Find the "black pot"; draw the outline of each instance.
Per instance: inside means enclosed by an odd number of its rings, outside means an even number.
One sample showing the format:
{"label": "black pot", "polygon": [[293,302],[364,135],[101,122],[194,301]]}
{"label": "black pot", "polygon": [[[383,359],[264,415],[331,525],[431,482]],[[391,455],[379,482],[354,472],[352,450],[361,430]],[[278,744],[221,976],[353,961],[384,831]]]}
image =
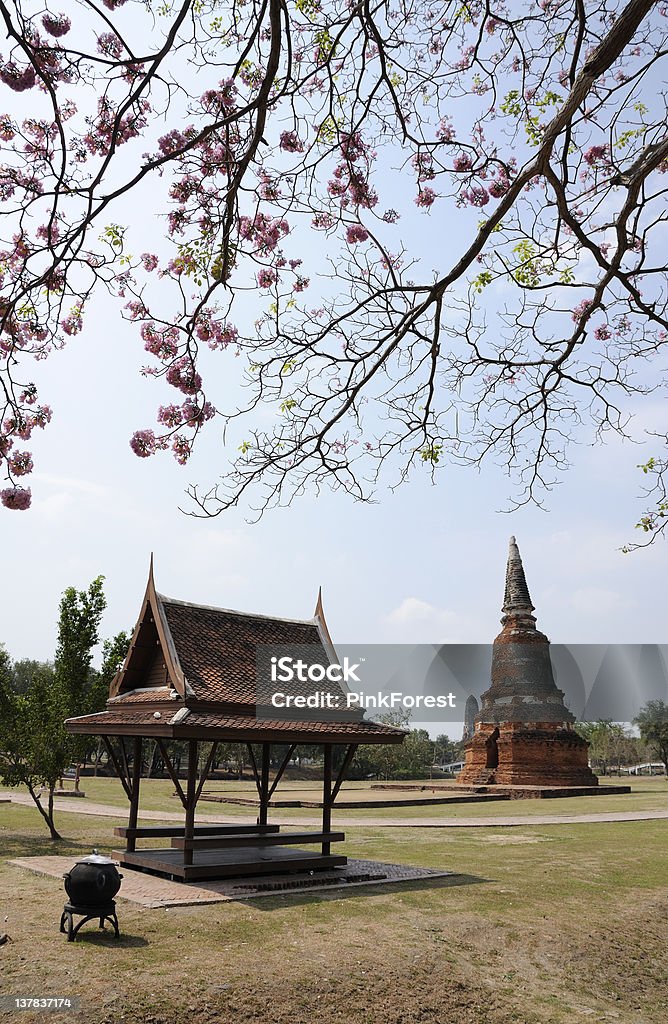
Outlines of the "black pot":
{"label": "black pot", "polygon": [[76,862],[73,868],[63,876],[66,891],[71,902],[76,905],[91,907],[110,903],[120,889],[122,876],[118,871],[114,862],[109,858],[101,855],[94,851],[91,855]]}

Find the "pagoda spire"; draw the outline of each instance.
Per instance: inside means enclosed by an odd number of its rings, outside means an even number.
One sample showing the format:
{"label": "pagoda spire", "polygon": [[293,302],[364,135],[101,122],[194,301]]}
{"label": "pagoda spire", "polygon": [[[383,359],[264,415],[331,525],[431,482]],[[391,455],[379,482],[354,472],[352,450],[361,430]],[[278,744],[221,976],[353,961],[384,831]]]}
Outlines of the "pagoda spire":
{"label": "pagoda spire", "polygon": [[515,537],[511,536],[509,544],[509,549],[506,573],[502,623],[504,627],[508,625],[534,629],[536,620],[532,614],[534,607],[530,595],[518,546]]}

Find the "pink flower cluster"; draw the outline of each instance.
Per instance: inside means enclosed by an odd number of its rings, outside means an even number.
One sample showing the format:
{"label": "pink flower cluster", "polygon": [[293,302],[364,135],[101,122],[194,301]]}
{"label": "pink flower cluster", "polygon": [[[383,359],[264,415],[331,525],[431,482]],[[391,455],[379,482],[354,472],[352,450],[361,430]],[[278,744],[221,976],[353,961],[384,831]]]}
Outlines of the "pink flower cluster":
{"label": "pink flower cluster", "polygon": [[74,306],[67,317],[60,322],[60,325],[65,334],[69,336],[76,336],[82,329],[83,325],[82,308],[79,306]]}
{"label": "pink flower cluster", "polygon": [[206,343],[212,350],[223,349],[237,341],[238,331],[232,324],[215,319],[213,311],[204,309],[196,321],[195,331],[198,339]]}
{"label": "pink flower cluster", "polygon": [[288,234],[290,229],[288,223],[285,219],[271,217],[259,211],[252,220],[248,216],[242,215],[239,219],[239,236],[244,240],[255,242],[255,252],[265,256],[273,251],[284,236]]}
{"label": "pink flower cluster", "polygon": [[146,429],[134,433],[129,443],[132,450],[138,457],[145,458],[154,454],[156,450],[156,439],[153,430]]}
{"label": "pink flower cluster", "polygon": [[12,473],[18,476],[26,475],[32,472],[33,468],[33,462],[31,453],[26,451],[21,452],[15,452],[8,461],[8,465]]}
{"label": "pink flower cluster", "polygon": [[368,231],[360,224],[354,224],[348,226],[346,233],[346,241],[350,244],[354,244],[360,242],[365,242],[369,237]]}
{"label": "pink flower cluster", "polygon": [[593,306],[593,300],[589,299],[584,299],[572,310],[572,320],[576,323],[578,323],[589,309]]}
{"label": "pink flower cluster", "polygon": [[433,158],[430,152],[418,152],[412,159],[412,165],[417,173],[417,179],[418,183],[435,179],[435,171],[433,165]]}
{"label": "pink flower cluster", "polygon": [[425,187],[420,189],[419,193],[415,200],[415,204],[419,207],[424,208],[430,208],[433,204],[436,198],[436,194],[430,187]]}
{"label": "pink flower cluster", "polygon": [[0,493],[0,500],[3,506],[9,509],[16,510],[27,510],[31,504],[31,490],[19,487],[4,488]]}
{"label": "pink flower cluster", "polygon": [[33,88],[36,82],[36,75],[34,67],[30,65],[20,70],[13,62],[9,62],[0,67],[0,81],[11,89],[16,92],[22,92],[28,89]]}
{"label": "pink flower cluster", "polygon": [[47,13],[42,16],[42,24],[45,30],[52,36],[56,38],[60,38],[69,32],[72,24],[63,12],[58,15]]}
{"label": "pink flower cluster", "polygon": [[152,320],[142,324],[140,331],[141,336],[145,343],[145,350],[151,353],[164,362],[174,358],[178,351],[179,334],[175,327],[166,327],[160,330]]}
{"label": "pink flower cluster", "polygon": [[334,198],[340,198],[342,207],[351,202],[355,205],[369,209],[377,205],[378,197],[368,180],[370,165],[375,156],[364,143],[358,133],[343,137],[339,148],[344,161],[335,167],[332,178],[328,184],[328,194]]}
{"label": "pink flower cluster", "polygon": [[464,190],[460,195],[460,199],[472,206],[477,207],[484,207],[489,201],[490,196],[486,188],[482,185],[474,184],[468,190]]}
{"label": "pink flower cluster", "polygon": [[263,289],[269,289],[277,280],[277,274],[274,270],[267,268],[262,268],[257,275],[257,282],[259,287]]}
{"label": "pink flower cluster", "polygon": [[304,147],[296,132],[292,131],[286,131],[280,134],[280,148],[284,151],[292,153],[300,153],[304,151]]}
{"label": "pink flower cluster", "polygon": [[591,168],[601,163],[609,163],[610,153],[609,145],[592,145],[588,150],[583,153],[583,159]]}
{"label": "pink flower cluster", "polygon": [[194,395],[201,389],[202,379],[200,375],[196,370],[192,360],[189,356],[185,356],[172,364],[167,371],[166,378],[169,383],[176,388],[186,394]]}
{"label": "pink flower cluster", "polygon": [[134,109],[127,112],[117,125],[118,110],[105,95],[98,99],[98,116],[97,120],[83,139],[84,145],[90,154],[107,155],[112,145],[118,146],[138,136],[148,124],[147,115],[151,109],[149,102],[145,100],[138,101]]}
{"label": "pink flower cluster", "polygon": [[228,79],[220,82],[217,90],[208,90],[202,95],[201,100],[202,105],[206,111],[219,114],[229,112],[236,106],[237,87],[233,79]]}

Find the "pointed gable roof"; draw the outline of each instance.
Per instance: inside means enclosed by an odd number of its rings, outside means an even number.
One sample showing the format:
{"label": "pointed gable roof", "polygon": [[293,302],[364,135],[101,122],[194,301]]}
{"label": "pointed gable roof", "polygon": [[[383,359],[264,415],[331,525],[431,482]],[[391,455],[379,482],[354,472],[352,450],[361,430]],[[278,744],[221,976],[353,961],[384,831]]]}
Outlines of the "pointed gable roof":
{"label": "pointed gable roof", "polygon": [[[66,721],[68,732],[113,735],[125,734],[179,738],[225,739],[246,742],[270,740],[277,742],[402,742],[406,731],[363,720],[363,712],[356,709],[323,714],[323,720],[269,718],[264,698],[258,695],[258,651],[289,653],[326,665],[337,660],[325,619],[320,592],[312,620],[296,620],[241,612],[172,599],[156,592],[152,562],[139,616],[125,662],[112,681],[106,711]],[[308,697],[323,686],[313,681],[293,681],[289,693]]]}

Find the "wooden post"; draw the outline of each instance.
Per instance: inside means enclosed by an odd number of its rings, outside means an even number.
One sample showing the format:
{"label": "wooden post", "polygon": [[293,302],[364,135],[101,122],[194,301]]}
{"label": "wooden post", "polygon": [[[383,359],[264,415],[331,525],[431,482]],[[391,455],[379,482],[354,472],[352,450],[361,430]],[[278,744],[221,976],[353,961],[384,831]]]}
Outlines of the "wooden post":
{"label": "wooden post", "polygon": [[[194,839],[194,825],[195,819],[198,760],[198,741],[191,738],[188,742],[188,767],[184,831],[184,839]],[[184,864],[193,864],[193,851],[191,847],[190,849],[184,849]]]}
{"label": "wooden post", "polygon": [[[135,736],[133,744],[133,765],[130,804],[129,818],[128,823],[129,829],[135,829],[137,826],[142,759],[142,736]],[[132,853],[136,847],[136,837],[129,831],[126,842],[126,850]]]}
{"label": "wooden post", "polygon": [[[326,833],[331,831],[332,791],[332,757],[333,749],[332,744],[324,744],[324,751],[323,801],[322,831]],[[323,856],[330,854],[330,842],[323,842],[321,850]]]}
{"label": "wooden post", "polygon": [[270,743],[264,742],[262,746],[261,780],[260,789],[260,804],[259,825],[266,825],[268,821],[269,783],[270,757]]}

